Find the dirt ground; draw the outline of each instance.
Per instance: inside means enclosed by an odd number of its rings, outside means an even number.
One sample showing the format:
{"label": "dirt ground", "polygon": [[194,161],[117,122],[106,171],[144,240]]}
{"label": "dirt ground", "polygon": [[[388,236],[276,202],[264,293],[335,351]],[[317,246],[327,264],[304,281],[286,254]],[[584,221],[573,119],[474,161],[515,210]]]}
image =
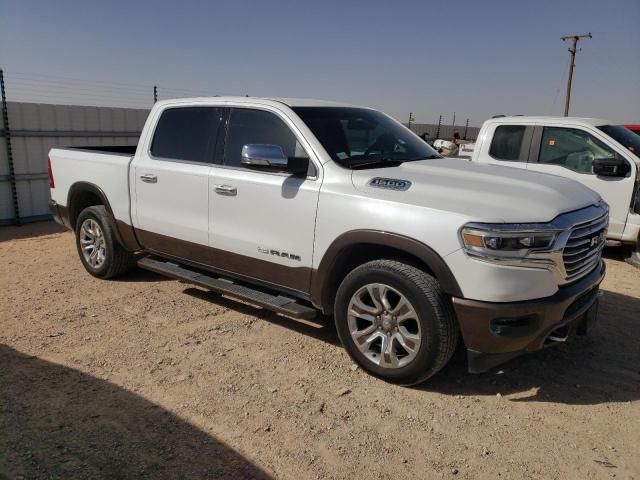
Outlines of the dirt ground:
{"label": "dirt ground", "polygon": [[439,376],[417,389],[397,387],[372,378],[355,367],[340,346],[330,319],[312,323],[295,321],[139,270],[115,281],[100,281],[85,273],[77,257],[72,234],[49,222],[0,229],[0,478],[279,478],[290,479],[323,478],[449,478],[640,479],[640,273],[609,252],[598,323],[587,338],[577,338],[564,346],[517,359],[484,375],[466,374],[462,350]]}

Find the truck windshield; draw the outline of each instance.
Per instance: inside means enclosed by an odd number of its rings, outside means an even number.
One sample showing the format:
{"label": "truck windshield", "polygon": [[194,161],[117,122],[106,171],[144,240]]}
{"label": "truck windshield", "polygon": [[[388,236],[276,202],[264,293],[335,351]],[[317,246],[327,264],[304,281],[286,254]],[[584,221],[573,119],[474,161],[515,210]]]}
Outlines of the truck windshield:
{"label": "truck windshield", "polygon": [[636,134],[633,132],[622,126],[610,125],[596,127],[600,130],[618,142],[638,157],[640,158],[640,135]]}
{"label": "truck windshield", "polygon": [[382,113],[372,110],[361,108],[337,107],[294,107],[293,109],[313,133],[334,161],[348,168],[355,168],[369,166],[378,166],[382,164],[395,165],[402,162],[436,158],[441,156],[425,142]]}

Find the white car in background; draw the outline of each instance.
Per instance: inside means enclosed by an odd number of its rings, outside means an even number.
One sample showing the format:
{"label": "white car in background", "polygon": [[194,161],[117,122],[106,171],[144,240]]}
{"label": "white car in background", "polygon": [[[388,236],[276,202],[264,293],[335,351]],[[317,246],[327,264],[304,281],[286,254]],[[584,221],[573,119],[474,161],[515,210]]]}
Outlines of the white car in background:
{"label": "white car in background", "polygon": [[513,116],[492,118],[484,123],[480,131],[471,156],[471,162],[507,166],[524,170],[547,173],[578,181],[597,192],[609,206],[610,222],[607,234],[607,244],[617,246],[625,246],[627,250],[627,261],[640,267],[640,178],[638,174],[640,162],[640,137],[624,127],[605,120],[589,118]]}

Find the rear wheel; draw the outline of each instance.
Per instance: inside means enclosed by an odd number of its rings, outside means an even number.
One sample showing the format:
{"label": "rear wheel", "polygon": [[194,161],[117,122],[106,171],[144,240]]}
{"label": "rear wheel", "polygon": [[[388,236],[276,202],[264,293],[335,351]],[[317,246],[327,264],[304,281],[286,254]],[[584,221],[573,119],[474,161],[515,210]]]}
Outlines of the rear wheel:
{"label": "rear wheel", "polygon": [[101,205],[86,208],[79,215],[76,224],[76,245],[81,260],[85,268],[90,274],[99,278],[108,279],[122,274],[129,270],[133,263],[133,255],[122,247],[116,240],[111,221],[106,208]]}
{"label": "rear wheel", "polygon": [[417,384],[427,379],[444,367],[454,353],[457,341],[458,331],[450,299],[442,291],[436,279],[427,273],[413,266],[391,260],[377,260],[365,264],[352,271],[344,280],[338,290],[335,305],[335,318],[338,334],[349,355],[364,369],[378,377],[391,382],[406,385]]}

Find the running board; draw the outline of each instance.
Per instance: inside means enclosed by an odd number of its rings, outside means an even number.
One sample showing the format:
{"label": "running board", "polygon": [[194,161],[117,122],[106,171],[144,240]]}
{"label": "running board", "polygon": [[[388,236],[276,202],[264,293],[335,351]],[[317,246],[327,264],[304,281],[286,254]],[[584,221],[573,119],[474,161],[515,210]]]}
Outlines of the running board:
{"label": "running board", "polygon": [[297,303],[295,299],[280,295],[276,295],[237,283],[233,280],[199,272],[169,261],[147,257],[138,260],[138,266],[144,269],[208,289],[221,294],[251,303],[260,307],[298,319],[310,319],[315,317],[317,312],[314,308]]}

